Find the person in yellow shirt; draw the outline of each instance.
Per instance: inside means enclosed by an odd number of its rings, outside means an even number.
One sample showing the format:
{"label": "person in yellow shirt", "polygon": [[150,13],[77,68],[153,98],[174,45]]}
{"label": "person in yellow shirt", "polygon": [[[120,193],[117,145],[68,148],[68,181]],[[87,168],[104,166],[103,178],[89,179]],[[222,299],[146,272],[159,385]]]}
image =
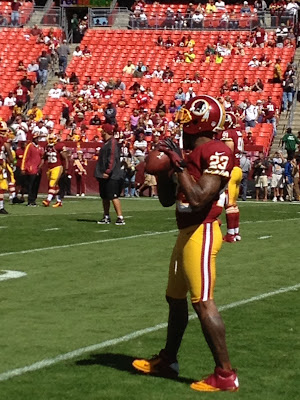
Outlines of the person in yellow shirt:
{"label": "person in yellow shirt", "polygon": [[43,114],[42,110],[37,107],[37,103],[35,101],[32,105],[32,108],[28,110],[27,115],[29,116],[33,115],[34,117],[34,121],[38,122],[43,119]]}
{"label": "person in yellow shirt", "polygon": [[194,62],[196,56],[195,55],[193,48],[190,48],[189,51],[184,53],[185,61],[186,63],[190,63]]}
{"label": "person in yellow shirt", "polygon": [[209,1],[206,5],[206,13],[213,13],[217,12],[217,8],[214,3],[214,0],[209,0]]}
{"label": "person in yellow shirt", "polygon": [[221,64],[223,61],[223,57],[218,51],[216,55],[215,62],[217,64]]}
{"label": "person in yellow shirt", "polygon": [[280,64],[281,60],[281,58],[277,58],[275,63],[274,68],[273,83],[281,83],[282,79],[282,72]]}
{"label": "person in yellow shirt", "polygon": [[191,36],[190,34],[187,38],[187,40],[185,42],[185,46],[190,48],[194,48],[195,46],[195,40],[193,40]]}

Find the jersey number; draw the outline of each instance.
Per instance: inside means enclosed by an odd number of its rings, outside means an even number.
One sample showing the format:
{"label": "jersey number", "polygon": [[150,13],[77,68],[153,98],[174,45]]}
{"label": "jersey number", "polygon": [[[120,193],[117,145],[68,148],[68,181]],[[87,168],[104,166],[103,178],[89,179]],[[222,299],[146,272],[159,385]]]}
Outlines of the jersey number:
{"label": "jersey number", "polygon": [[56,152],[49,152],[48,155],[48,162],[52,164],[56,163],[57,161],[57,156]]}
{"label": "jersey number", "polygon": [[228,165],[229,157],[225,155],[219,155],[215,154],[210,157],[210,161],[209,168],[213,170],[219,170],[224,171]]}

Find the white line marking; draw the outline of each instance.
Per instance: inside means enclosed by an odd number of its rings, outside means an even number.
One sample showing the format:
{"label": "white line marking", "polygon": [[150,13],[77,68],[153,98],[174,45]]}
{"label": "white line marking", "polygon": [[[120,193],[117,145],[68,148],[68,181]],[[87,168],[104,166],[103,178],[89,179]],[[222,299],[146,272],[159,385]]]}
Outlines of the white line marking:
{"label": "white line marking", "polygon": [[0,281],[3,281],[11,279],[15,279],[26,276],[27,274],[25,272],[9,270],[1,270],[0,272],[5,272],[4,274],[0,274]]}
{"label": "white line marking", "polygon": [[128,216],[124,216],[125,219],[132,218],[134,217],[129,215]]}
{"label": "white line marking", "polygon": [[154,236],[159,235],[177,232],[177,229],[174,230],[165,231],[157,232],[153,232],[136,235],[122,237],[116,238],[111,238],[86,242],[77,243],[55,246],[23,250],[15,252],[0,253],[0,257],[21,254],[26,254],[44,251],[49,250],[53,250],[74,247],[95,244],[99,244],[103,243],[112,242],[120,240],[134,239],[142,237]]}
{"label": "white line marking", "polygon": [[[36,371],[58,363],[76,358],[86,353],[92,352],[132,340],[146,334],[158,331],[167,327],[167,323],[162,323],[157,325],[136,331],[123,336],[78,349],[52,358],[42,360],[27,366],[10,370],[0,374],[0,381],[5,381],[15,377],[20,376],[26,373]],[[295,291],[300,287],[300,283],[293,286],[284,287],[274,291],[265,293],[246,299],[235,302],[219,307],[219,311],[223,311],[264,299],[273,296],[291,291]],[[194,314],[189,316],[189,321],[197,318],[198,317]]]}
{"label": "white line marking", "polygon": [[100,233],[109,232],[107,231],[109,230],[97,230],[93,232]]}
{"label": "white line marking", "polygon": [[250,221],[244,221],[240,222],[240,224],[259,223],[271,223],[275,222],[290,221],[300,220],[300,218],[286,218],[284,219],[270,220],[266,220]]}
{"label": "white line marking", "polygon": [[270,236],[262,236],[257,239],[260,239],[262,240],[272,238],[272,235],[268,235]]}
{"label": "white line marking", "polygon": [[8,227],[6,226],[0,226],[0,229],[4,229]]}
{"label": "white line marking", "polygon": [[44,231],[56,231],[61,229],[59,228],[46,228],[48,229],[44,229]]}

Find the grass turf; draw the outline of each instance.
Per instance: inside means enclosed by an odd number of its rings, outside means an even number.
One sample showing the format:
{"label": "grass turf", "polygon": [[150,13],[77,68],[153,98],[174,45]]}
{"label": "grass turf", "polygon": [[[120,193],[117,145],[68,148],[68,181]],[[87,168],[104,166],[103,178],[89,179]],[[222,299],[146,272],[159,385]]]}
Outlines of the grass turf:
{"label": "grass turf", "polygon": [[[9,207],[10,214],[0,218],[1,242],[1,269],[27,272],[27,277],[0,282],[0,300],[1,334],[2,338],[0,375],[7,371],[80,348],[98,343],[165,322],[167,318],[167,306],[164,299],[169,257],[176,237],[173,209],[163,209],[156,200],[146,199],[123,200],[123,207],[126,226],[98,225],[94,222],[101,217],[101,205],[98,199],[65,200],[64,208],[28,208],[21,205]],[[160,399],[225,398],[232,395],[239,399],[297,399],[299,385],[296,373],[299,368],[299,291],[292,291],[224,311],[223,316],[226,324],[228,345],[233,365],[238,367],[241,390],[235,394],[196,393],[189,389],[189,382],[213,371],[213,360],[203,339],[198,320],[190,321],[180,352],[181,377],[177,382],[137,374],[130,368],[133,357],[151,356],[163,346],[165,338],[164,329],[66,361],[0,383],[1,397],[6,400],[67,399]],[[299,213],[297,204],[240,203],[242,243],[224,244],[217,261],[217,280],[215,296],[218,305],[227,304],[298,283],[298,263]],[[46,247],[50,249],[25,253],[31,249],[41,249]]]}

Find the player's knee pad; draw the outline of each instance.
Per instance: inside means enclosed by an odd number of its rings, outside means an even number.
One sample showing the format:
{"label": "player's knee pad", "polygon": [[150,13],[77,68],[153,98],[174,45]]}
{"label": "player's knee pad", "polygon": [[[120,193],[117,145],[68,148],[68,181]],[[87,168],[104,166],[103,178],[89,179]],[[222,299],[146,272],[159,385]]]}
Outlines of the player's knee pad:
{"label": "player's knee pad", "polygon": [[236,205],[227,205],[226,208],[226,214],[234,214],[239,212],[238,206]]}

